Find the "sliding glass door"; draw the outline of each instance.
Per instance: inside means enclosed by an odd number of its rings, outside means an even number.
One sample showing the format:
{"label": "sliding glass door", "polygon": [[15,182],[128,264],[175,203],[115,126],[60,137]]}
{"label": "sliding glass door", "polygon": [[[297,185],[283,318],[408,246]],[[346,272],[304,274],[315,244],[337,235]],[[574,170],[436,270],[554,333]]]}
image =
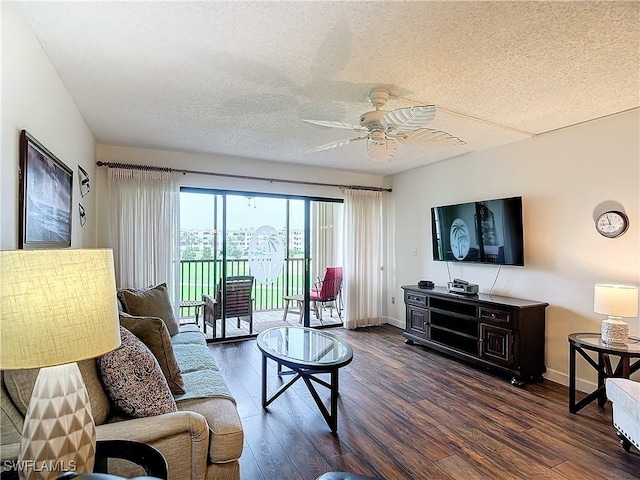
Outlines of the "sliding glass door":
{"label": "sliding glass door", "polygon": [[181,242],[182,300],[204,301],[205,305],[182,310],[182,323],[195,322],[198,307],[198,322],[210,341],[250,338],[266,328],[287,323],[310,326],[341,325],[339,295],[329,299],[329,284],[323,284],[328,267],[341,266],[341,203],[319,199],[183,188],[181,192]]}

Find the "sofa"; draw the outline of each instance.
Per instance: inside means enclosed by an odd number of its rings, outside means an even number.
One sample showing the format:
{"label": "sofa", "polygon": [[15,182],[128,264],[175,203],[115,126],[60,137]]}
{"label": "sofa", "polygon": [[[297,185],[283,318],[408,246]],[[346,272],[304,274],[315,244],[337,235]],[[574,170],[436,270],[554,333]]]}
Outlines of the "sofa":
{"label": "sofa", "polygon": [[[172,411],[160,414],[133,412],[133,416],[115,404],[111,384],[105,380],[105,358],[84,360],[78,363],[86,385],[96,426],[97,440],[133,440],[148,444],[158,449],[166,457],[170,480],[239,479],[239,458],[242,452],[244,439],[242,426],[235,402],[208,348],[203,334],[193,325],[185,325],[166,337],[164,348],[177,362],[178,374],[183,393],[171,393]],[[17,460],[24,417],[38,371],[38,369],[1,372],[1,417],[0,448],[2,461]],[[155,317],[142,317],[120,313],[121,327],[127,324],[135,335],[135,324],[159,326],[162,332],[166,328],[162,319]],[[128,463],[109,466],[110,473],[129,477],[143,474]],[[176,379],[167,377],[166,386]],[[136,390],[146,394],[144,385]],[[154,356],[161,358],[155,350]]]}
{"label": "sofa", "polygon": [[640,450],[640,382],[622,378],[606,378],[606,393],[613,406],[613,425],[617,429],[620,440],[623,447],[626,451],[630,450],[631,444]]}

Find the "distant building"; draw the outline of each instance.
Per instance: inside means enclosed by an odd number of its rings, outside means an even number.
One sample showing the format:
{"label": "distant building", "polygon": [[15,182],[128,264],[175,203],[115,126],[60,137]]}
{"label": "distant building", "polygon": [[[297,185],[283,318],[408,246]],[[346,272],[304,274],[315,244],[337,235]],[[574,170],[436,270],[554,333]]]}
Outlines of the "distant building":
{"label": "distant building", "polygon": [[[220,258],[222,255],[222,239],[217,230],[213,229],[191,229],[181,229],[180,243],[181,257],[184,258],[183,253],[188,250],[196,253],[195,258],[199,260],[205,247],[210,247],[212,253],[215,252],[214,258]],[[230,230],[227,233],[227,251],[244,252],[246,257],[252,236],[255,230],[253,227]],[[291,229],[289,239],[289,251],[304,251],[304,231],[300,229]],[[286,244],[286,229],[283,228],[279,230],[279,234]]]}

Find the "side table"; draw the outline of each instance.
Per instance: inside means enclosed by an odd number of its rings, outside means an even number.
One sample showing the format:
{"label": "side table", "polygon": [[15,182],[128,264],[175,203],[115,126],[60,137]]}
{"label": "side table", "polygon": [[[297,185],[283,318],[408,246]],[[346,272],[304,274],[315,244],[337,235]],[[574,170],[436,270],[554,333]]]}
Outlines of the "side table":
{"label": "side table", "polygon": [[180,309],[189,308],[195,308],[195,324],[199,327],[199,316],[200,308],[205,306],[205,301],[193,300],[182,300],[180,303]]}
{"label": "side table", "polygon": [[298,311],[292,311],[292,313],[297,313],[300,317],[299,323],[304,323],[304,313],[305,309],[304,304],[304,295],[289,295],[283,297],[284,303],[284,310],[283,321],[287,321],[287,316],[289,312],[289,303],[293,301],[293,302],[297,302],[298,307]]}
{"label": "side table", "polygon": [[[150,445],[135,441],[123,440],[97,440],[96,445],[94,473],[77,474],[71,471],[63,473],[56,477],[60,480],[82,479],[91,480],[118,480],[122,477],[107,474],[108,459],[122,459],[138,465],[144,470],[147,476],[135,477],[140,480],[166,480],[168,476],[168,466],[165,458],[160,451]],[[5,480],[18,480],[19,476],[17,469],[4,470],[5,465],[0,472],[0,479]]]}
{"label": "side table", "polygon": [[[630,337],[627,344],[608,344],[603,342],[599,333],[573,333],[568,336],[570,346],[569,363],[569,411],[574,414],[587,405],[597,399],[600,407],[604,406],[606,402],[605,379],[615,377],[628,378],[631,374],[640,369],[640,338]],[[597,389],[576,403],[576,353],[580,354],[598,373]],[[588,351],[597,352],[597,364],[586,352]],[[610,356],[620,357],[614,370]],[[636,359],[632,364],[631,359]]]}

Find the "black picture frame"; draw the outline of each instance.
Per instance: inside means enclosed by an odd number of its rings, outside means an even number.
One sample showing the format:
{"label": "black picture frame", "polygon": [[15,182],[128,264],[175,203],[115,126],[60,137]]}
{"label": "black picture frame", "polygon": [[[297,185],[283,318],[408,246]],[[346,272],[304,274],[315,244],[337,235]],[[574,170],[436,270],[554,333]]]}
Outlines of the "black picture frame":
{"label": "black picture frame", "polygon": [[68,167],[25,130],[20,133],[19,208],[19,249],[63,248],[71,246],[73,179],[73,171]]}

